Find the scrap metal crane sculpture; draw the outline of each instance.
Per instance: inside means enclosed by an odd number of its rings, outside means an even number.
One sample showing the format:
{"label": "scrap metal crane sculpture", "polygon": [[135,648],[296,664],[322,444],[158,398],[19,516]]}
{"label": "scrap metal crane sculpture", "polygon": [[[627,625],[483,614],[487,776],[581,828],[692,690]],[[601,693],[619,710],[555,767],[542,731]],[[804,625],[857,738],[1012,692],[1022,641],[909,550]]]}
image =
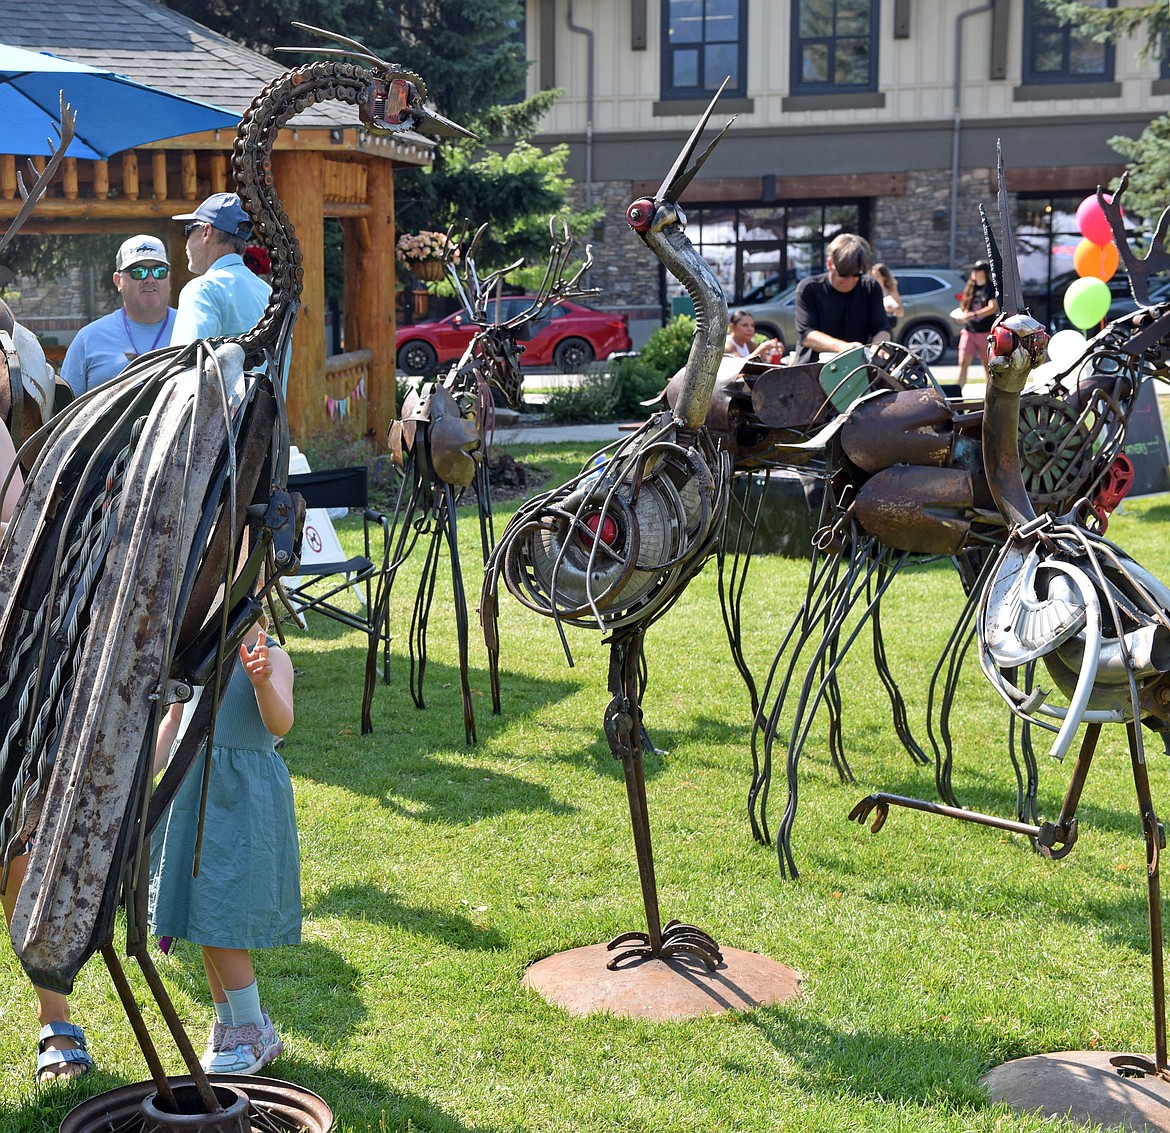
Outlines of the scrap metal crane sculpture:
{"label": "scrap metal crane sculpture", "polygon": [[[0,712],[0,846],[5,864],[37,834],[10,928],[17,957],[35,983],[67,992],[84,961],[101,950],[162,1098],[172,1113],[181,1112],[112,945],[115,908],[124,898],[128,922],[127,950],[138,961],[194,1080],[201,1112],[217,1114],[221,1109],[146,950],[144,845],[213,727],[214,713],[235,647],[260,612],[260,600],[280,572],[294,568],[297,507],[285,489],[288,443],[280,376],[301,289],[301,253],[272,181],[271,156],[278,131],[298,112],[327,99],[354,104],[366,128],[381,134],[414,129],[466,133],[423,107],[427,91],[419,76],[379,60],[351,41],[338,41],[364,65],[330,60],[292,68],[264,88],[242,118],[233,153],[233,173],[241,200],[272,259],[272,296],[257,326],[243,334],[143,354],[117,379],[78,399],[51,425],[0,550],[0,653],[5,659]],[[164,777],[152,795],[151,770],[158,722],[169,703],[197,698],[197,705]]]}
{"label": "scrap metal crane sculpture", "polygon": [[575,479],[520,506],[492,553],[485,579],[481,612],[490,655],[499,652],[495,612],[499,580],[526,607],[553,618],[571,664],[564,625],[602,630],[610,643],[609,688],[612,698],[604,714],[604,729],[611,752],[623,765],[648,931],[622,933],[611,942],[611,969],[630,959],[691,954],[713,970],[723,959],[716,941],[697,927],[675,921],[661,924],[651,844],[642,757],[641,700],[645,675],[640,669],[644,636],[650,625],[668,611],[714,550],[727,502],[730,467],[727,456],[716,448],[704,425],[724,341],[727,313],[722,287],[687,238],[679,197],[730,125],[721,132],[690,168],[689,163],[718,98],[717,93],[655,195],[632,202],[625,215],[635,234],[686,287],[696,309],[696,332],[673,410],[658,413],[627,438],[597,453]]}
{"label": "scrap metal crane sculpture", "polygon": [[[752,364],[716,390],[710,421],[743,473],[733,497],[741,518],[729,522],[720,557],[721,597],[733,655],[750,689],[754,715],[749,815],[757,839],[770,842],[767,811],[775,744],[783,743],[789,793],[775,837],[782,874],[798,874],[790,842],[798,803],[798,765],[816,711],[827,706],[829,752],[842,780],[853,779],[844,751],[839,668],[868,620],[872,625],[874,665],[890,697],[895,730],[913,759],[931,762],[912,732],[902,696],[888,663],[880,618],[882,596],[905,564],[926,558],[951,557],[969,600],[931,678],[927,716],[939,794],[957,806],[951,785],[953,759],[950,718],[988,567],[1006,532],[981,465],[983,406],[947,402],[924,366],[896,344],[883,343],[869,355],[856,351],[852,360],[779,370]],[[1147,331],[1149,312],[1120,318],[1092,341],[1075,363],[1032,384],[1022,396],[1018,439],[1024,484],[1036,508],[1065,512],[1082,498],[1093,502],[1093,523],[1103,531],[1109,506],[1104,489],[1121,451],[1142,379],[1167,376],[1166,336]],[[778,650],[759,695],[740,641],[741,606],[752,541],[768,473],[779,466],[813,473],[825,489],[820,529],[814,540],[807,595]],[[1017,810],[1021,819],[1033,817],[1038,778],[1030,727],[1009,734],[1009,753],[1017,778]],[[1146,303],[1145,262],[1134,266],[1134,297]],[[1125,243],[1115,198],[1112,217],[1121,243]]]}
{"label": "scrap metal crane sculpture", "polygon": [[[1024,308],[1001,159],[999,165],[999,207],[1005,253],[1002,259],[985,215],[984,227],[1003,310],[989,337],[989,383],[984,424],[984,458],[989,483],[1010,532],[991,566],[978,606],[976,624],[981,668],[1016,717],[1055,734],[1049,754],[1061,760],[1072,747],[1078,730],[1084,728],[1073,772],[1059,815],[1053,821],[1026,823],[884,793],[869,795],[849,815],[879,831],[894,805],[1028,835],[1043,855],[1058,859],[1070,852],[1079,835],[1076,812],[1104,724],[1124,724],[1145,845],[1154,1009],[1155,1051],[1153,1059],[1126,1055],[1113,1060],[1128,1075],[1145,1074],[1168,1082],[1159,863],[1164,837],[1151,796],[1143,734],[1148,729],[1166,745],[1170,732],[1170,589],[1093,529],[1088,501],[1083,500],[1063,515],[1035,512],[1021,474],[1018,439],[1021,392],[1032,368],[1045,359],[1047,332]],[[1160,342],[1170,329],[1170,309],[1143,313],[1149,344]]]}
{"label": "scrap metal crane sculpture", "polygon": [[[573,244],[567,225],[550,218],[550,253],[544,276],[533,300],[510,318],[490,317],[491,305],[508,273],[523,265],[521,260],[480,279],[474,253],[487,226],[481,226],[470,240],[454,241],[449,231],[442,261],[460,299],[467,319],[478,327],[459,361],[443,376],[407,392],[399,418],[390,427],[389,446],[394,464],[404,476],[391,525],[398,533],[393,557],[376,602],[384,612],[398,568],[407,560],[420,535],[429,535],[410,625],[410,692],[416,706],[423,709],[427,632],[442,542],[446,542],[451,566],[461,693],[466,743],[476,742],[474,710],[469,680],[468,616],[456,525],[456,507],[464,490],[472,489],[479,521],[481,553],[486,564],[495,542],[488,461],[497,396],[510,408],[519,409],[522,395],[520,360],[524,341],[550,306],[564,299],[597,293],[581,287],[580,279],[593,263],[588,245],[582,265],[571,275],[566,272]],[[361,730],[368,733],[378,645],[374,640],[369,650]],[[492,664],[493,711],[500,712],[498,680]]]}

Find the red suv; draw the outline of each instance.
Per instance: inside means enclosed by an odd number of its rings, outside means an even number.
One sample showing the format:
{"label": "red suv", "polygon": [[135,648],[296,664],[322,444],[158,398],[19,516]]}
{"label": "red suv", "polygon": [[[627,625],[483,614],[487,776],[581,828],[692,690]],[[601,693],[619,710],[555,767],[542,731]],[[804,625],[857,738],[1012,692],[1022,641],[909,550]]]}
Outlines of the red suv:
{"label": "red suv", "polygon": [[[566,300],[549,307],[539,319],[527,328],[535,332],[531,338],[523,342],[522,366],[554,366],[562,372],[576,373],[596,359],[604,359],[616,352],[628,351],[632,347],[627,316],[597,311]],[[465,314],[457,313],[436,322],[426,322],[398,328],[396,338],[398,371],[410,375],[430,375],[440,366],[459,359],[479,326],[467,320]],[[524,296],[506,296],[488,303],[488,317],[492,323],[505,322],[528,308],[534,300]]]}

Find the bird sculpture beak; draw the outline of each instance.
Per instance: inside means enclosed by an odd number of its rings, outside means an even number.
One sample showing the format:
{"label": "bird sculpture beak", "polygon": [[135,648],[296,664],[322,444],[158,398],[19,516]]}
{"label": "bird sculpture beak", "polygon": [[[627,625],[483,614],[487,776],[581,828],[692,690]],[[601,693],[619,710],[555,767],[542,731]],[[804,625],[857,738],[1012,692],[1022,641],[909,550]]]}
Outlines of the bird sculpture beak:
{"label": "bird sculpture beak", "polygon": [[1004,247],[1001,253],[982,203],[979,208],[985,242],[991,267],[992,281],[996,291],[1001,312],[1005,315],[1028,313],[1023,301],[1022,285],[1016,252],[1016,245],[1008,200],[1001,143],[997,140],[997,182],[998,188],[997,203]]}
{"label": "bird sculpture beak", "polygon": [[677,203],[683,192],[735,120],[735,115],[731,118],[690,169],[686,167],[711,116],[718,100],[729,80],[729,76],[723,82],[693,130],[689,138],[668,172],[654,199],[658,201]]}

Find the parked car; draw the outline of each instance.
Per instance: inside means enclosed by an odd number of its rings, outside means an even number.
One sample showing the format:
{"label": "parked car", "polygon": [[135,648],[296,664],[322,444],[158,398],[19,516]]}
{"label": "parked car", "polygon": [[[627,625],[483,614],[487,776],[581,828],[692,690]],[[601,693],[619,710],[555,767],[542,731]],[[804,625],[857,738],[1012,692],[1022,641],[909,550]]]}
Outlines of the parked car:
{"label": "parked car", "polygon": [[[521,361],[522,366],[554,366],[562,372],[579,372],[592,361],[632,349],[627,316],[594,310],[569,301],[562,301],[551,306],[530,329],[533,336],[525,341]],[[404,374],[427,375],[460,357],[480,325],[469,321],[463,313],[456,313],[440,320],[398,327],[396,339],[398,370]],[[487,318],[493,323],[507,321],[528,308],[534,300],[528,296],[505,296],[488,303]]]}
{"label": "parked car", "polygon": [[[964,289],[966,277],[963,273],[945,268],[893,268],[906,313],[898,321],[893,332],[894,338],[909,348],[927,365],[937,362],[948,349],[957,344],[960,325],[950,317]],[[795,284],[766,301],[741,305],[755,318],[757,331],[768,337],[779,337],[790,351],[796,344],[795,305]]]}

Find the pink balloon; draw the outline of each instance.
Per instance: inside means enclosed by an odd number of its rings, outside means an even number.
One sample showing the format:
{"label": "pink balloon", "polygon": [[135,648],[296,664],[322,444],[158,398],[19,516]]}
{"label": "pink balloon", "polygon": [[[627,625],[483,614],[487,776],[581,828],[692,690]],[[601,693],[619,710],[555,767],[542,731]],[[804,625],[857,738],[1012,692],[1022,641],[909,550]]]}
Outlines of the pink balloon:
{"label": "pink balloon", "polygon": [[[1080,232],[1086,239],[1099,246],[1108,245],[1113,239],[1112,229],[1094,193],[1085,198],[1077,208],[1076,218]],[[1104,193],[1104,200],[1111,202],[1112,196]]]}

